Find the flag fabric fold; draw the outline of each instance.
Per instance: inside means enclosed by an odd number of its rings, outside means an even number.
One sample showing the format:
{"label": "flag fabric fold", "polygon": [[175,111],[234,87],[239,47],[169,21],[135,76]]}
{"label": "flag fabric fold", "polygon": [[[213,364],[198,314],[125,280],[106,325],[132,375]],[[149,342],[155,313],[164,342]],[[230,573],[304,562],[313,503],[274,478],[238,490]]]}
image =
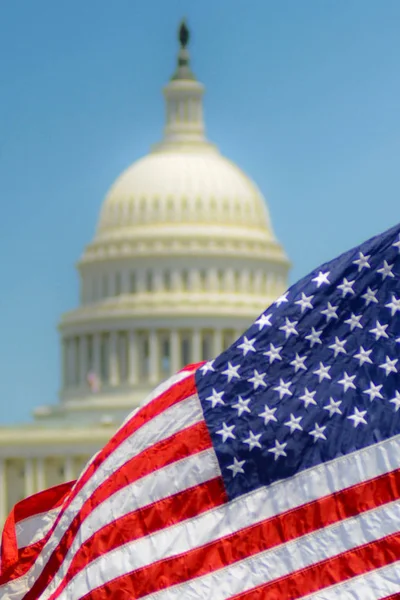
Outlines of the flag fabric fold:
{"label": "flag fabric fold", "polygon": [[187,367],[156,390],[148,402],[128,418],[107,445],[96,455],[76,482],[24,501],[7,522],[2,536],[0,598],[12,600],[88,600],[150,598],[155,600],[242,599],[376,600],[400,597],[400,226],[395,227],[314,270],[275,301],[233,345],[212,361]]}

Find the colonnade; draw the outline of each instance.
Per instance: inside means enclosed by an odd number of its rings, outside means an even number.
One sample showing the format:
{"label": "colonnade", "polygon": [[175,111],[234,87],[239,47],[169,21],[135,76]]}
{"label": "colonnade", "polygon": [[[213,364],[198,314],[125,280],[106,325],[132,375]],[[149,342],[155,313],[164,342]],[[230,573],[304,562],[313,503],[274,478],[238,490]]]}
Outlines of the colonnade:
{"label": "colonnade", "polygon": [[213,330],[199,329],[173,329],[167,330],[151,328],[147,330],[115,330],[70,336],[63,339],[63,389],[83,388],[90,385],[88,378],[90,374],[95,376],[101,386],[114,387],[122,385],[130,385],[135,386],[144,383],[156,384],[189,363],[196,363],[217,356],[243,333],[238,330],[217,328]]}
{"label": "colonnade", "polygon": [[[50,486],[67,481],[74,480],[79,474],[83,465],[86,461],[86,457],[79,457],[82,464],[78,469],[74,462],[77,457],[71,455],[55,457],[53,456],[47,458],[47,462],[45,456],[31,457],[0,458],[0,526],[5,520],[14,504],[23,498],[29,496]],[[55,477],[51,471],[50,466],[55,459],[58,471]],[[18,472],[10,472],[10,465],[18,465]]]}

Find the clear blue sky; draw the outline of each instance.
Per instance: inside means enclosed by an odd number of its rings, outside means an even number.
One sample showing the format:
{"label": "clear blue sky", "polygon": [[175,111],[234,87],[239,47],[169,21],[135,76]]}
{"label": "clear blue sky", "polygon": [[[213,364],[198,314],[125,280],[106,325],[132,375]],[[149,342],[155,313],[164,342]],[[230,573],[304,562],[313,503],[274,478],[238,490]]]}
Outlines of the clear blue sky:
{"label": "clear blue sky", "polygon": [[208,137],[255,179],[267,198],[276,232],[293,262],[292,282],[322,262],[399,221],[400,205],[400,0],[245,0],[180,0],[71,0],[62,3],[51,0],[2,0],[0,7],[0,120],[1,266],[0,423],[28,420],[33,406],[56,402],[59,379],[59,353],[56,326],[61,313],[77,304],[77,278],[73,265],[92,236],[102,200],[115,177],[160,138],[163,122],[163,105],[160,90],[173,71],[176,52],[176,27],[184,14],[192,30],[191,54],[195,73],[207,86],[205,106]]}

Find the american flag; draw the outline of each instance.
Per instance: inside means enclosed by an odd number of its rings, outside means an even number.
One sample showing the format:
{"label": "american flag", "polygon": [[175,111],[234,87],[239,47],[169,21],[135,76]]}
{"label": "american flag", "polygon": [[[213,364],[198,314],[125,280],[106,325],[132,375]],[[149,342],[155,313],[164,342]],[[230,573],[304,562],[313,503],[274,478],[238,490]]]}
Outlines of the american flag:
{"label": "american flag", "polygon": [[[15,600],[92,600],[145,598],[154,600],[243,599],[373,600],[400,596],[400,225],[323,265],[293,286],[257,319],[245,334],[215,360],[183,370],[155,391],[151,400],[127,420],[105,448],[98,453],[66,494],[63,489],[53,502],[37,502],[29,517],[30,498],[7,523],[3,534],[0,597]],[[37,531],[31,522],[46,517],[48,522]]]}

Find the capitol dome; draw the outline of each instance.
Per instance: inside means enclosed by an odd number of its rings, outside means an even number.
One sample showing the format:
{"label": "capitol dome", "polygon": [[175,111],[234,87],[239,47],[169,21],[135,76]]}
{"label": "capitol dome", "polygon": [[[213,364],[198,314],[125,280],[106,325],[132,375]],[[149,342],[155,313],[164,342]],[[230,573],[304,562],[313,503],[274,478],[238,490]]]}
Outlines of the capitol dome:
{"label": "capitol dome", "polygon": [[180,31],[180,46],[176,71],[164,89],[166,121],[163,137],[150,153],[130,166],[112,185],[103,204],[94,238],[85,249],[78,264],[80,279],[80,306],[62,317],[60,324],[63,368],[60,405],[49,413],[44,408],[37,412],[37,418],[53,418],[57,411],[67,418],[103,422],[124,417],[128,408],[140,403],[154,386],[187,363],[210,359],[232,343],[262,311],[286,290],[289,262],[273,232],[266,203],[258,187],[240,168],[223,156],[205,135],[202,99],[204,88],[191,71],[187,47],[188,31],[183,24]]}

